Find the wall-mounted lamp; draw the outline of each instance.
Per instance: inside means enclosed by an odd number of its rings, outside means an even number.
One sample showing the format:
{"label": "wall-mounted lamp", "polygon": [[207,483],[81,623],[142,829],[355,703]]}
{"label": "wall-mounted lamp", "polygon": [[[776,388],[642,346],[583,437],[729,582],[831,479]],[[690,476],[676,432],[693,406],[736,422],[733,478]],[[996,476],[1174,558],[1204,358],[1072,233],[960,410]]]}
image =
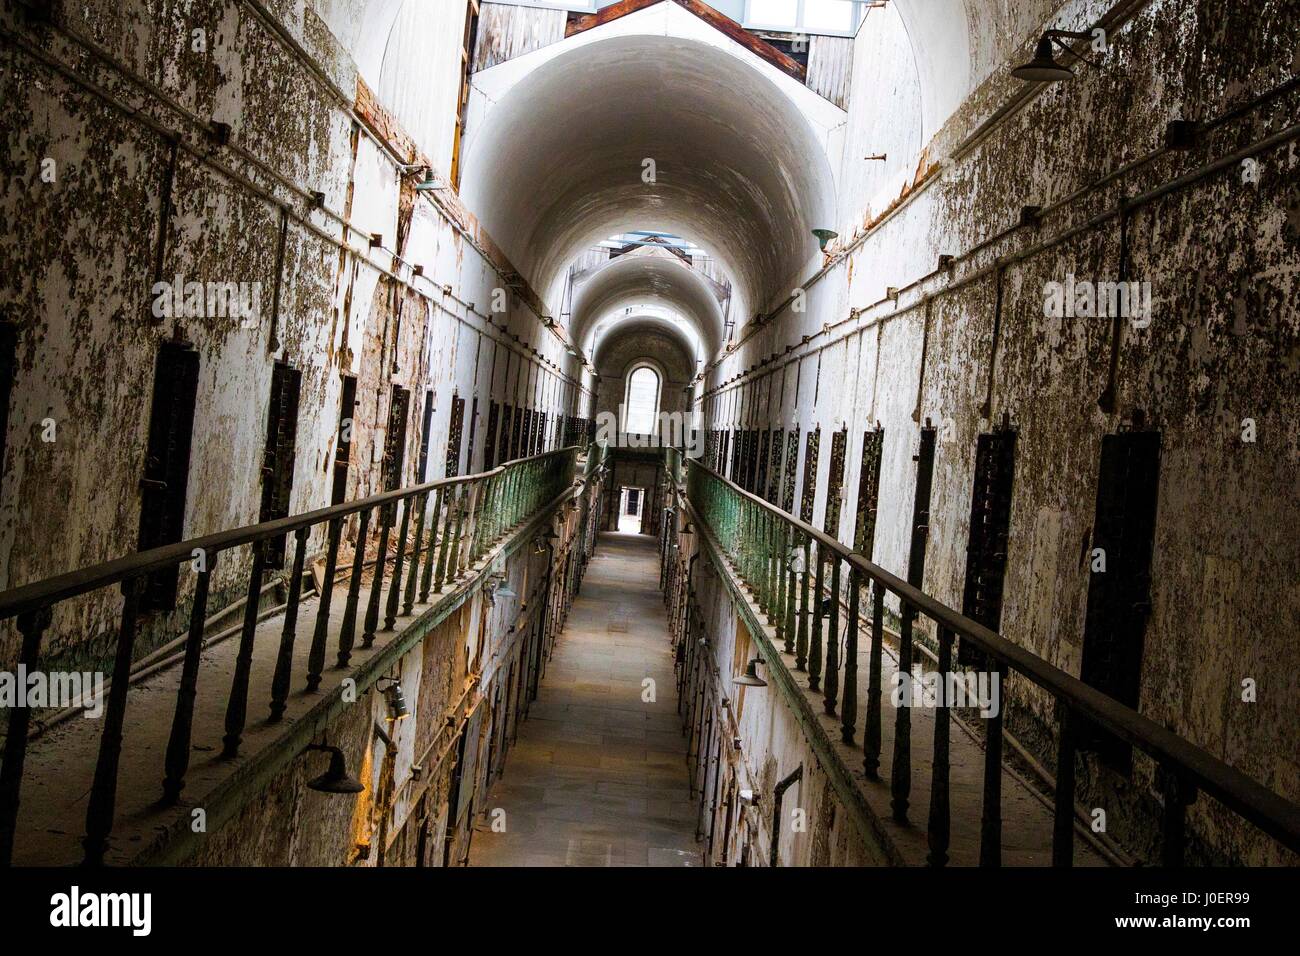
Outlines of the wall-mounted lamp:
{"label": "wall-mounted lamp", "polygon": [[[389,720],[397,721],[410,717],[410,712],[401,686],[397,678],[382,678],[376,684],[384,694],[389,712]],[[387,682],[387,688],[383,687],[384,682]]]}
{"label": "wall-mounted lamp", "polygon": [[533,540],[533,554],[543,554],[552,549],[559,539],[553,530],[549,529],[544,533]]}
{"label": "wall-mounted lamp", "polygon": [[1090,39],[1093,35],[1089,32],[1069,31],[1053,29],[1044,32],[1037,43],[1033,59],[1013,69],[1011,75],[1025,82],[1054,82],[1073,78],[1074,73],[1071,68],[1056,61],[1054,54],[1054,46],[1058,46],[1068,54],[1091,66],[1097,66],[1076,53],[1063,41],[1067,39]]}
{"label": "wall-mounted lamp", "polygon": [[486,579],[482,590],[490,605],[495,606],[497,597],[514,598],[518,595],[510,588],[507,582],[507,576],[504,570],[491,575]]}
{"label": "wall-mounted lamp", "polygon": [[811,232],[818,240],[821,251],[825,252],[830,241],[838,237],[838,233],[828,229],[815,229]]}
{"label": "wall-mounted lamp", "polygon": [[305,749],[330,753],[330,763],[327,770],[307,783],[308,788],[322,793],[343,794],[358,793],[364,790],[364,786],[347,772],[345,755],[340,748],[321,744],[311,744]]}
{"label": "wall-mounted lamp", "polygon": [[734,683],[741,686],[756,687],[763,687],[767,686],[767,682],[757,675],[756,668],[758,664],[763,663],[760,658],[756,657],[748,661],[745,672],[741,675],[738,675],[733,678]]}
{"label": "wall-mounted lamp", "polygon": [[425,167],[425,174],[422,180],[414,186],[415,192],[424,192],[444,190],[448,188],[447,184],[438,182],[434,176],[433,170],[429,167]]}

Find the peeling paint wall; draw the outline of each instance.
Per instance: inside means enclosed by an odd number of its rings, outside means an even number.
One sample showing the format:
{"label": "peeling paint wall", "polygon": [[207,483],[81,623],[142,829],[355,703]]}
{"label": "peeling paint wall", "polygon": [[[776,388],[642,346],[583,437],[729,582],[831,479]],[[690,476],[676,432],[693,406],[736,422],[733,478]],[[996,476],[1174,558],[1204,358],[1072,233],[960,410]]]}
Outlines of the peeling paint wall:
{"label": "peeling paint wall", "polygon": [[[744,855],[749,865],[767,866],[771,860],[775,785],[801,767],[802,777],[784,792],[776,831],[778,866],[885,866],[887,854],[880,843],[868,837],[840,798],[830,778],[830,771],[811,744],[798,708],[807,704],[790,702],[772,681],[760,689],[734,683],[751,657],[764,656],[750,634],[735,599],[705,553],[694,560],[692,584],[704,622],[694,636],[708,635],[708,646],[696,652],[704,655],[692,670],[705,690],[687,684],[687,696],[704,704],[703,716],[693,716],[691,734],[695,789],[703,791],[702,831],[711,851],[705,865],[736,865]],[[745,788],[758,796],[754,805],[743,804],[738,793]],[[711,727],[715,738],[708,746],[699,742],[705,726]],[[707,762],[707,777],[697,768]],[[721,782],[715,778],[721,766]]]}
{"label": "peeling paint wall", "polygon": [[[806,312],[782,311],[711,370],[704,405],[711,429],[746,422],[831,430],[837,417],[850,422],[841,541],[850,541],[863,431],[878,422],[886,429],[874,560],[900,576],[907,567],[919,428],[928,418],[939,429],[924,591],[961,608],[976,438],[1007,414],[1018,435],[1001,634],[1072,674],[1080,674],[1100,442],[1139,416],[1162,435],[1151,610],[1145,633],[1139,710],[1291,800],[1300,798],[1295,748],[1300,660],[1290,633],[1300,614],[1295,494],[1300,468],[1300,323],[1295,140],[1259,152],[1256,183],[1238,160],[1184,182],[1178,178],[1286,128],[1295,115],[1295,93],[1250,105],[1295,73],[1295,4],[1164,1],[1145,4],[1116,32],[1103,70],[1078,66],[1075,80],[1046,87],[965,145],[958,146],[1022,86],[994,69],[922,152],[914,105],[921,86],[906,38],[887,11],[873,11],[859,35],[839,206],[842,236],[825,274],[806,284]],[[1128,197],[1167,185],[1170,192],[1144,202],[1127,215],[1125,277],[1151,283],[1152,321],[1120,323],[1111,412],[1098,405],[1111,377],[1112,320],[1044,316],[1046,283],[1121,279],[1120,217],[1092,220]],[[1112,837],[1143,859],[1158,851],[1159,788],[1152,762],[1139,754],[1130,779],[1084,759],[1078,800],[1108,811]],[[1189,808],[1193,858],[1275,864],[1286,856],[1270,840],[1209,797]],[[1050,767],[1055,753],[1053,702],[1025,680],[1012,678],[1012,730]],[[1239,107],[1195,149],[1159,152],[1168,120],[1210,120]],[[1052,23],[1087,23],[1108,5],[1071,2],[1051,16]],[[873,96],[890,87],[911,115],[873,120]],[[823,520],[827,466],[824,436],[814,524]],[[1050,207],[1037,227],[1013,228],[1027,205]],[[1246,678],[1259,684],[1255,703],[1241,701]],[[1001,52],[1013,63],[1028,57],[1028,44]],[[1000,316],[994,333],[998,263],[1002,263]],[[1247,418],[1254,422],[1255,442],[1243,441]],[[888,162],[864,161],[873,152],[888,152]]]}
{"label": "peeling paint wall", "polygon": [[[144,458],[158,344],[187,341],[199,352],[199,383],[183,530],[186,539],[257,522],[260,515],[263,453],[272,368],[277,359],[303,372],[290,513],[329,505],[340,418],[355,421],[347,496],[377,491],[393,385],[412,392],[402,483],[415,482],[427,392],[432,397],[427,479],[442,476],[453,393],[466,399],[465,444],[475,397],[479,398],[475,463],[461,461],[461,471],[481,465],[489,391],[517,387],[525,404],[553,415],[574,411],[584,395],[560,370],[570,362],[559,338],[546,332],[464,225],[412,188],[420,174],[397,168],[406,134],[388,122],[398,141],[385,142],[357,122],[357,67],[311,6],[297,6],[270,21],[248,0],[206,0],[178,10],[143,1],[132,5],[92,3],[61,10],[52,26],[29,24],[7,11],[2,90],[5,106],[0,254],[12,279],[0,292],[0,318],[18,329],[17,363],[0,500],[0,587],[12,587],[128,554],[137,548]],[[101,665],[111,657],[122,599],[114,588],[60,604],[43,646],[43,664]],[[251,316],[153,315],[155,282],[248,283],[256,307]],[[453,117],[460,72],[429,72],[427,51],[399,47],[387,59],[433,113]],[[185,631],[194,573],[184,567],[177,612],[149,614],[136,647],[137,659]],[[217,562],[210,613],[243,595],[247,548]],[[442,157],[441,134],[408,112],[417,149]],[[0,628],[0,661],[12,662],[18,646],[11,621]],[[340,409],[343,375],[357,376],[357,408]],[[508,364],[515,373],[490,380],[489,363]],[[325,546],[320,527],[308,543],[314,555]]]}

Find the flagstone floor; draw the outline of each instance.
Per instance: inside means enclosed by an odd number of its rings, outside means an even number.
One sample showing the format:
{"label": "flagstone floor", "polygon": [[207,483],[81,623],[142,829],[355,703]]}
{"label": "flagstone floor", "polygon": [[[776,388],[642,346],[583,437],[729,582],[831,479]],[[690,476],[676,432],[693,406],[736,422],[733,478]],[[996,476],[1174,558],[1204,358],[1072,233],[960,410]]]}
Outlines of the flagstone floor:
{"label": "flagstone floor", "polygon": [[[673,666],[662,597],[658,588],[659,562],[653,537],[609,532],[603,535],[526,720],[522,721],[503,774],[488,793],[488,812],[471,839],[470,866],[700,866],[701,859],[695,835],[697,807],[689,791],[685,741],[677,711]],[[646,677],[654,681],[654,701],[643,700]]]}

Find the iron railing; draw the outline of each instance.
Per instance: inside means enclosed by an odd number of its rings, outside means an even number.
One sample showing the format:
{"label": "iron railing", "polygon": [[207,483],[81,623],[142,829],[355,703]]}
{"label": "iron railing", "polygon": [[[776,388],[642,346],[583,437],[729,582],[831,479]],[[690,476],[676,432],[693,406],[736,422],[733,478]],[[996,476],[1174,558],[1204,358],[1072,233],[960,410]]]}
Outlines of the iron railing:
{"label": "iron railing", "polygon": [[[304,678],[307,692],[318,689],[326,662],[330,612],[344,522],[356,515],[358,525],[344,612],[337,638],[336,665],[348,667],[359,629],[362,648],[372,647],[377,631],[393,630],[397,617],[410,615],[418,597],[421,604],[464,576],[515,527],[568,492],[574,477],[577,448],[572,447],[506,463],[481,474],[442,479],[318,510],[167,545],[15,588],[0,594],[0,620],[16,618],[21,640],[19,662],[29,673],[37,669],[43,640],[56,604],[118,584],[124,594],[83,843],[86,864],[102,864],[114,818],[119,762],[142,595],[151,573],[194,561],[197,573],[174,716],[163,767],[162,804],[177,803],[189,765],[197,684],[210,580],[221,555],[248,544],[252,551],[243,621],[224,723],[223,757],[238,756],[247,718],[250,677],[268,544],[292,533],[296,543],[269,703],[271,721],[280,720],[287,706],[309,534],[316,526],[326,526],[323,580]],[[31,715],[28,707],[10,708],[0,775],[0,865],[11,864]],[[378,517],[377,558],[364,613],[359,605],[367,542]],[[386,599],[384,584],[393,529],[397,537]]]}
{"label": "iron railing", "polygon": [[[1082,722],[1091,723],[1146,753],[1156,762],[1163,778],[1162,863],[1169,867],[1183,864],[1187,807],[1199,792],[1206,793],[1292,851],[1300,852],[1300,808],[1202,749],[924,593],[832,538],[693,460],[688,463],[684,509],[707,527],[787,654],[794,655],[796,671],[805,672],[809,688],[822,694],[826,714],[839,717],[842,742],[853,746],[858,730],[858,646],[862,588],[870,585],[870,644],[862,752],[866,776],[881,778],[882,656],[886,592],[899,600],[898,672],[912,675],[915,619],[920,614],[934,623],[937,635],[937,667],[945,688],[953,668],[954,636],[984,652],[1004,687],[1007,669],[1017,672],[1055,699],[1058,732],[1052,856],[1054,866],[1073,865],[1075,757]],[[929,864],[946,865],[949,846],[949,728],[951,702],[941,697],[935,715],[928,829]],[[1001,866],[1002,712],[984,718],[986,736],[980,865]],[[900,822],[907,822],[912,775],[909,706],[896,707],[890,780],[892,816]],[[839,656],[842,593],[847,599],[843,661]],[[676,589],[680,575],[665,569],[666,580]]]}

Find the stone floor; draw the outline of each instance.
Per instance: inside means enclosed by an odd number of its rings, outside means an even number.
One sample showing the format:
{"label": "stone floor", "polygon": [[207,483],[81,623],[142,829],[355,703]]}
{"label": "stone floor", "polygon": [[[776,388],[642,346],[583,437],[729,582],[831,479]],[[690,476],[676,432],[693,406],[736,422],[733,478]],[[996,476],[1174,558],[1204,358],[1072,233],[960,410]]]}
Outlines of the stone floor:
{"label": "stone floor", "polygon": [[[686,742],[678,715],[672,659],[658,578],[658,556],[653,537],[614,533],[602,536],[531,709],[508,756],[504,772],[488,793],[486,816],[473,835],[469,866],[700,866],[701,859],[695,839],[697,809],[690,793],[686,764]],[[647,678],[654,682],[654,701],[643,700]],[[493,832],[491,820],[504,820],[504,832]]]}

